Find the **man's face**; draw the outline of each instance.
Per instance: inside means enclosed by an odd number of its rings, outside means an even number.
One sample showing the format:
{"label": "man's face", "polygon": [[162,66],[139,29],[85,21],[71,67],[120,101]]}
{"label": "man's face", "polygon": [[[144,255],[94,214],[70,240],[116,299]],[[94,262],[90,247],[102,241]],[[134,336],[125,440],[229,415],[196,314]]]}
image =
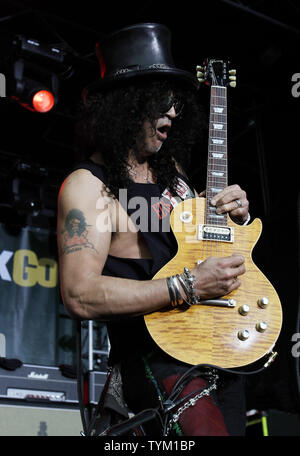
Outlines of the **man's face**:
{"label": "man's face", "polygon": [[155,122],[154,129],[150,121],[146,120],[143,125],[144,128],[143,131],[144,134],[142,139],[138,141],[138,148],[141,155],[145,157],[158,153],[164,141],[167,139],[169,131],[172,125],[172,120],[176,117],[176,113],[173,105],[165,114],[161,114],[161,115]]}

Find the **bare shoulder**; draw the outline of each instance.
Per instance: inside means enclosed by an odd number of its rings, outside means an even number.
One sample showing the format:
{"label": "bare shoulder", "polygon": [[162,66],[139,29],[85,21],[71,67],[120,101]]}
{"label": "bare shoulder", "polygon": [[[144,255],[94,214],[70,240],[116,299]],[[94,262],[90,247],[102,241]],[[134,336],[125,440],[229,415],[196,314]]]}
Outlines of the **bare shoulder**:
{"label": "bare shoulder", "polygon": [[102,181],[91,173],[89,170],[83,169],[78,169],[69,174],[64,181],[61,186],[59,193],[59,202],[61,199],[65,200],[71,198],[71,199],[78,198],[83,198],[87,201],[88,196],[88,200],[107,195],[106,187]]}

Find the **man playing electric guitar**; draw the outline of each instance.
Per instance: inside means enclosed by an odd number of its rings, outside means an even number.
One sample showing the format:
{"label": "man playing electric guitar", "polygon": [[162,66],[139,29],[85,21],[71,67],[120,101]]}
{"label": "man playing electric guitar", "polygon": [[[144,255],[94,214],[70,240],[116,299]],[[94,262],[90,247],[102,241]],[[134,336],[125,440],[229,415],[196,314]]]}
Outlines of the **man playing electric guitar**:
{"label": "man playing electric guitar", "polygon": [[[193,75],[175,67],[168,53],[169,30],[159,24],[139,24],[117,32],[96,48],[103,77],[87,89],[85,97],[85,116],[81,126],[81,133],[86,139],[89,156],[73,168],[61,187],[58,205],[58,245],[60,256],[61,293],[67,311],[76,319],[106,319],[111,346],[109,363],[113,370],[108,382],[114,381],[120,395],[114,397],[112,389],[108,389],[116,407],[112,407],[109,426],[126,418],[127,406],[134,414],[148,408],[160,408],[178,379],[190,366],[167,355],[155,343],[147,331],[143,316],[152,312],[176,306],[181,299],[192,306],[192,298],[210,299],[228,294],[240,287],[245,272],[244,255],[235,254],[225,257],[210,257],[190,270],[194,287],[191,294],[181,270],[177,270],[182,279],[173,284],[166,279],[150,280],[175,255],[177,247],[173,234],[166,223],[173,208],[181,199],[176,190],[183,185],[187,188],[189,197],[195,193],[186,175],[189,158],[193,147],[205,132],[203,118],[198,99],[198,82]],[[157,420],[145,423],[147,435],[160,435],[163,426],[166,435],[243,435],[245,427],[245,409],[242,380],[239,376],[221,374],[201,369],[192,372],[174,400],[179,402],[164,425]],[[247,223],[249,204],[246,193],[237,185],[230,185],[215,195],[209,203],[216,208],[216,214],[226,213],[239,225]],[[70,230],[70,220],[76,212],[76,227]]]}

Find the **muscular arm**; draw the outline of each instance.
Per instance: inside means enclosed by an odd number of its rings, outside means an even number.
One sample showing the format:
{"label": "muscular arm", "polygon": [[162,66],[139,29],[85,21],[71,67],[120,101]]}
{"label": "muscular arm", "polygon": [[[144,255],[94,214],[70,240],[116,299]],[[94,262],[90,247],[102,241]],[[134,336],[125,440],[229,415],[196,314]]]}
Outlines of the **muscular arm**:
{"label": "muscular arm", "polygon": [[87,170],[77,170],[68,177],[61,187],[58,200],[58,225],[57,229],[60,270],[60,278],[62,299],[67,310],[72,317],[84,319],[111,318],[115,315],[132,315],[145,314],[168,305],[170,301],[166,280],[140,281],[103,276],[102,272],[110,248],[112,219],[111,221],[108,199],[103,184]]}
{"label": "muscular arm", "polygon": [[[112,229],[114,221],[110,210],[111,204],[108,200],[104,185],[87,170],[77,170],[68,177],[62,186],[58,200],[58,246],[60,261],[60,278],[62,299],[67,310],[72,317],[83,319],[111,319],[115,316],[133,316],[153,312],[171,304],[166,279],[142,281],[103,276],[102,271],[108,255],[111,243]],[[195,277],[195,293],[203,298],[211,298],[227,294],[239,286],[241,282],[236,278],[245,272],[244,257],[233,255],[229,257],[219,258],[210,257],[191,271]]]}

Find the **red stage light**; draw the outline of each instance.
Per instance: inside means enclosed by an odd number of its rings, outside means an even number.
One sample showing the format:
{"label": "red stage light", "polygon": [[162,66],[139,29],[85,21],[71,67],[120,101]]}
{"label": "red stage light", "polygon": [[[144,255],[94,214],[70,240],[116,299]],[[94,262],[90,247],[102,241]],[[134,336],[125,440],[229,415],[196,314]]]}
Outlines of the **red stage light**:
{"label": "red stage light", "polygon": [[52,93],[46,90],[40,90],[33,96],[32,103],[33,106],[36,111],[43,113],[50,111],[53,107],[55,102],[54,97]]}

